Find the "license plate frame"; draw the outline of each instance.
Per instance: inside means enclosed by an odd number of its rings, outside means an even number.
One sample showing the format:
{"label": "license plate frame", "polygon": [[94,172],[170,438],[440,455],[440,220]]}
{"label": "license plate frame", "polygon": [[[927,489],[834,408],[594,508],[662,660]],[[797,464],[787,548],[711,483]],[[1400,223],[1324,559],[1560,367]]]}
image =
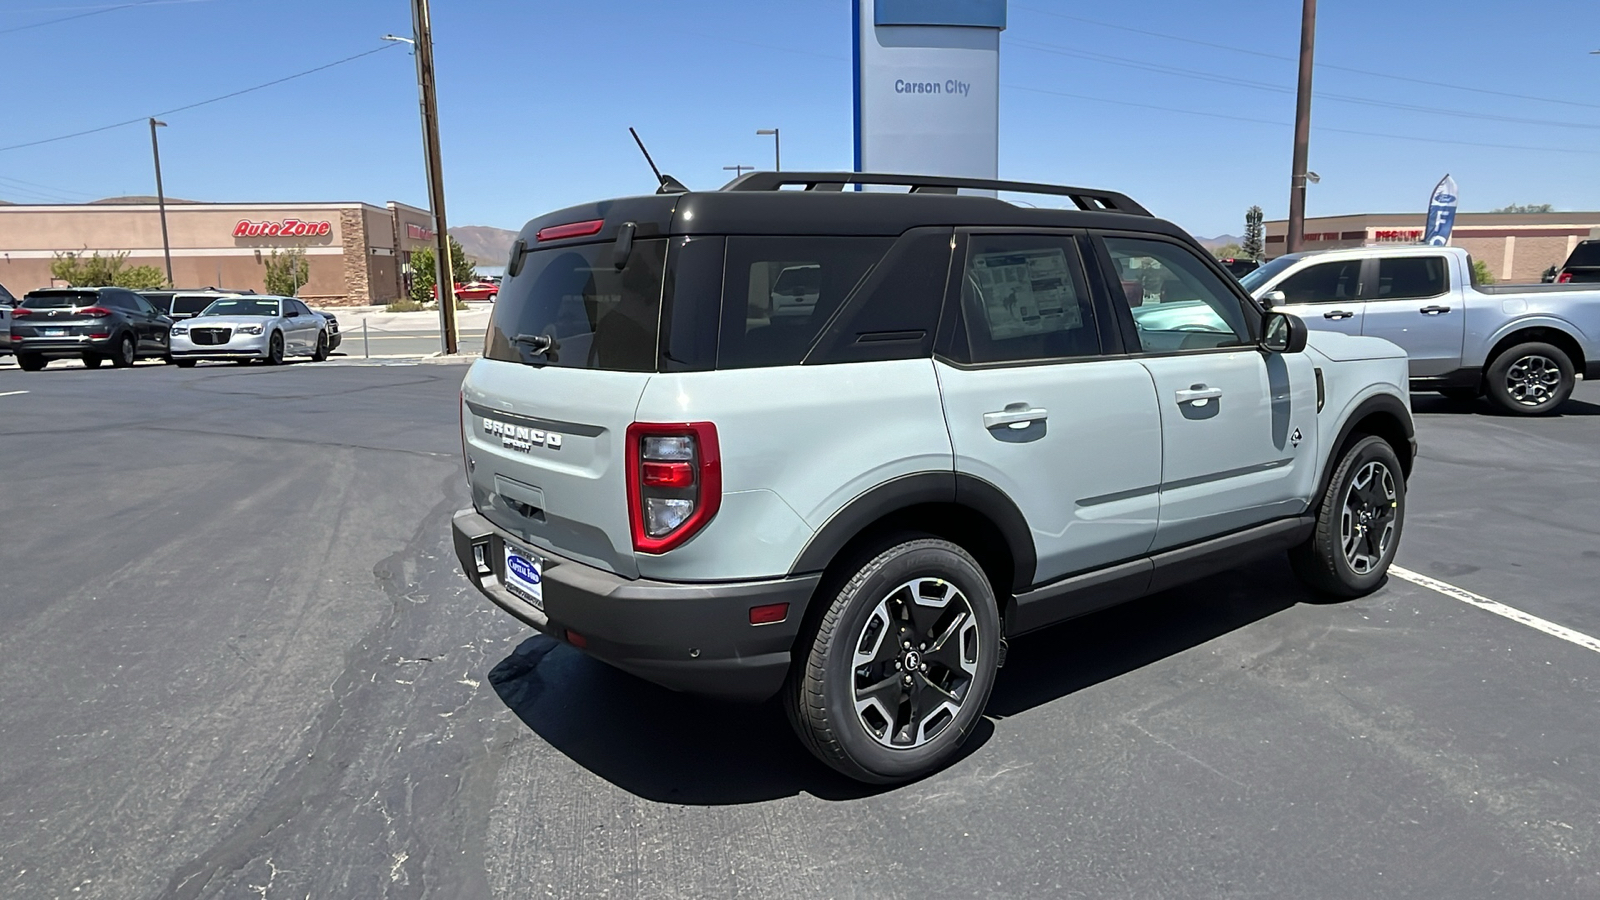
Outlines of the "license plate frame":
{"label": "license plate frame", "polygon": [[543,612],[544,606],[542,588],[542,577],[544,569],[544,561],[536,554],[507,542],[504,546],[505,566],[504,584],[508,591]]}

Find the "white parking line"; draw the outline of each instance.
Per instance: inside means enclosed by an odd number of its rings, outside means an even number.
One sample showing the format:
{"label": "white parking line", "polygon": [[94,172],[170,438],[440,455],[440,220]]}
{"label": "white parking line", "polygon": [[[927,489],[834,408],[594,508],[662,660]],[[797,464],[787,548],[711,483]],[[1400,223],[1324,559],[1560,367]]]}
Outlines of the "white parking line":
{"label": "white parking line", "polygon": [[26,390],[16,390],[18,391],[0,392],[0,397],[19,395],[30,393]]}
{"label": "white parking line", "polygon": [[1600,639],[1573,630],[1439,580],[1391,564],[1389,572],[1397,577],[1477,607],[1600,654]]}

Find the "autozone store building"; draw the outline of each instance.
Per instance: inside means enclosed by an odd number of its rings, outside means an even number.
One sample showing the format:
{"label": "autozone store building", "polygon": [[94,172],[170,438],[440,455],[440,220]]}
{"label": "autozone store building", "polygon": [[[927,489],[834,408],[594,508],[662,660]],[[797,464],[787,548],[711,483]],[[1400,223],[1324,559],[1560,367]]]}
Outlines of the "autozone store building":
{"label": "autozone store building", "polygon": [[[166,212],[175,287],[183,288],[213,286],[227,289],[265,291],[265,263],[275,250],[304,249],[310,273],[298,295],[317,306],[345,306],[387,303],[405,294],[411,253],[433,245],[432,216],[425,210],[394,202],[379,206],[359,202],[227,204],[168,202]],[[0,205],[0,282],[15,295],[52,284],[50,264],[62,252],[128,254],[124,266],[149,265],[164,270],[161,219],[156,204],[101,203],[74,205]]]}
{"label": "autozone store building", "polygon": [[[1557,212],[1549,213],[1457,213],[1450,245],[1464,249],[1475,259],[1484,261],[1499,281],[1534,283],[1548,267],[1561,265],[1579,241],[1600,237],[1600,212]],[[1305,219],[1305,250],[1322,250],[1388,243],[1416,244],[1425,237],[1426,213],[1409,214],[1368,214]],[[1286,220],[1265,222],[1265,257],[1271,259],[1286,253]]]}

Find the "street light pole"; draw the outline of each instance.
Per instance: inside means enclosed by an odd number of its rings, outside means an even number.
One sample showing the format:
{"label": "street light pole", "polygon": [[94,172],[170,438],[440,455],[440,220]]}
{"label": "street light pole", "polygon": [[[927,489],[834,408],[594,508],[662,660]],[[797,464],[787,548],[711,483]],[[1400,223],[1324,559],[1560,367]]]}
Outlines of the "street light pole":
{"label": "street light pole", "polygon": [[170,248],[170,244],[164,197],[164,190],[162,178],[156,127],[166,127],[166,124],[151,117],[149,121],[151,135],[158,203],[162,233],[166,275],[168,288],[174,286]]}
{"label": "street light pole", "polygon": [[1304,242],[1304,226],[1314,49],[1316,0],[1303,0],[1301,44],[1300,49],[1290,202],[1286,239],[1286,252],[1292,253],[1301,250]]}
{"label": "street light pole", "polygon": [[413,24],[413,40],[385,34],[384,39],[404,42],[413,44],[416,63],[430,204],[435,226],[435,278],[440,310],[442,348],[445,354],[455,354],[458,349],[453,270],[449,241],[443,187],[430,13],[428,0],[412,0]]}
{"label": "street light pole", "polygon": [[760,136],[770,135],[774,137],[775,161],[774,171],[781,171],[781,156],[780,131],[777,127],[770,129],[758,129],[756,133]]}

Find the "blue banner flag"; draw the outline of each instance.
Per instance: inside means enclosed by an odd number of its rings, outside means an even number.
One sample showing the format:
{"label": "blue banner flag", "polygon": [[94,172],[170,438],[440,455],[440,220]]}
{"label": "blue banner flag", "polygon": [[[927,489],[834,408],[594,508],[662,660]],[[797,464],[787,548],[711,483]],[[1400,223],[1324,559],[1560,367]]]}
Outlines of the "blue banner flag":
{"label": "blue banner flag", "polygon": [[1424,242],[1435,247],[1448,245],[1453,227],[1457,204],[1457,185],[1448,174],[1438,183],[1431,196],[1427,216],[1427,224]]}

